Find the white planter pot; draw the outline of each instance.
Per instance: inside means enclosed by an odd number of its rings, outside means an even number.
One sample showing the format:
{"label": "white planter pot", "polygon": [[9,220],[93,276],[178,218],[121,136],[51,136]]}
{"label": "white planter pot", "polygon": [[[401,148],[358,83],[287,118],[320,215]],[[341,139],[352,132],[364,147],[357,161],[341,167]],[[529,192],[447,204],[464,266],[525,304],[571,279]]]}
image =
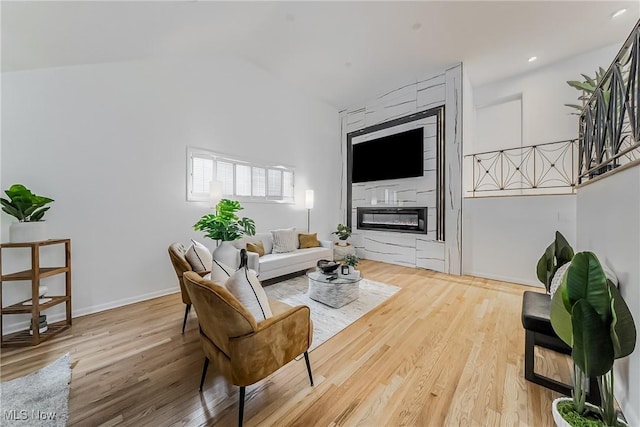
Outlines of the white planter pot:
{"label": "white planter pot", "polygon": [[345,240],[338,240],[338,242],[336,244],[339,246],[343,246],[343,247],[351,245]]}
{"label": "white planter pot", "polygon": [[[562,417],[557,408],[558,404],[562,402],[568,401],[572,401],[572,399],[567,397],[562,397],[554,400],[552,406],[552,410],[553,418],[555,422],[557,427],[571,427],[571,425]],[[597,411],[597,407],[589,403],[585,403],[585,405],[595,411]],[[621,424],[626,426],[627,424],[623,420],[619,419],[618,420]]]}
{"label": "white planter pot", "polygon": [[234,269],[238,268],[240,262],[238,249],[235,247],[231,241],[222,241],[218,247],[212,252],[212,258]]}
{"label": "white planter pot", "polygon": [[23,243],[47,240],[46,222],[42,221],[38,221],[36,222],[18,222],[10,224],[10,243]]}

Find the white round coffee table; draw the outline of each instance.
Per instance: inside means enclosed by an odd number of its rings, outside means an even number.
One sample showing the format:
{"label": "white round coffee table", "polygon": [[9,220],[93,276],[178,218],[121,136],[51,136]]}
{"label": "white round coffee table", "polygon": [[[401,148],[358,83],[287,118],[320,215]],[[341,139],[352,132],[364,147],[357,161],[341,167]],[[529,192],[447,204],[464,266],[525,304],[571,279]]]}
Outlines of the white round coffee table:
{"label": "white round coffee table", "polygon": [[359,283],[362,279],[360,275],[351,277],[347,276],[341,276],[336,274],[330,275],[325,274],[320,271],[313,271],[306,274],[309,286],[308,295],[311,299],[325,304],[334,308],[339,308],[355,300],[359,297]]}

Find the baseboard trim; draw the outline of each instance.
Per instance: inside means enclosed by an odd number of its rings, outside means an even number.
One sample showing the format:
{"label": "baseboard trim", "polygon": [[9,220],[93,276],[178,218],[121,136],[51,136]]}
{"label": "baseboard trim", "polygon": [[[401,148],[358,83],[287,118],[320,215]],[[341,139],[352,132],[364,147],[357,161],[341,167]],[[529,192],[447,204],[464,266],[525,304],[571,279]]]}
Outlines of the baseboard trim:
{"label": "baseboard trim", "polygon": [[538,282],[529,280],[517,277],[506,276],[488,273],[473,271],[465,271],[463,275],[468,275],[483,278],[500,281],[523,285],[528,286],[540,288],[544,287]]}
{"label": "baseboard trim", "polygon": [[[72,310],[72,318],[74,319],[88,315],[108,310],[125,306],[144,301],[180,292],[179,286],[165,289],[148,293],[133,297],[125,298],[110,302],[79,309],[75,310]],[[26,320],[7,325],[5,321],[3,335],[10,334],[21,330],[25,330],[29,328],[29,320]],[[65,319],[64,313],[60,313],[54,315],[48,316],[48,322],[57,322]]]}

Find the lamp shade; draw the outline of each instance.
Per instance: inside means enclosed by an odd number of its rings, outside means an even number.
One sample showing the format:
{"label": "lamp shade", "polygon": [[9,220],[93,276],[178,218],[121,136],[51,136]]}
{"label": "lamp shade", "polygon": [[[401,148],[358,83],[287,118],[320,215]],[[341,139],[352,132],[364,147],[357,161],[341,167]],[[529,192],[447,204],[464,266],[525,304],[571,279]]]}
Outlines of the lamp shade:
{"label": "lamp shade", "polygon": [[312,190],[306,190],[305,193],[305,208],[308,209],[313,209],[314,205],[314,191]]}
{"label": "lamp shade", "polygon": [[222,182],[217,180],[213,180],[209,182],[209,198],[212,205],[213,206],[215,206],[222,196]]}

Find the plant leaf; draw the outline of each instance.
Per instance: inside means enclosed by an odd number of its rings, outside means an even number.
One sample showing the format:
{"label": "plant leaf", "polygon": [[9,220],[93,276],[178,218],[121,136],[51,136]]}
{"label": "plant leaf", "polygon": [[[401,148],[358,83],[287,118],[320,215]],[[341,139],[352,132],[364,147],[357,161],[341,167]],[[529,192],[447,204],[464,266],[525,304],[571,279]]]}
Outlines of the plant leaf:
{"label": "plant leaf", "polygon": [[631,312],[626,303],[620,294],[618,288],[609,281],[608,282],[609,290],[611,294],[613,319],[611,326],[611,336],[614,347],[614,356],[616,359],[628,356],[634,351],[637,337],[637,332]]}
{"label": "plant leaf", "polygon": [[590,305],[586,299],[581,299],[574,304],[571,317],[573,337],[572,356],[574,361],[582,370],[587,376],[592,377],[603,375],[607,372],[612,369],[614,361],[614,352],[607,323],[602,321],[596,310]]}
{"label": "plant leaf", "polygon": [[563,105],[569,107],[574,108],[581,111],[584,107],[580,105],[574,104],[565,104]]}
{"label": "plant leaf", "polygon": [[40,221],[42,218],[45,212],[51,208],[49,207],[45,207],[36,211],[29,217],[29,221]]}
{"label": "plant leaf", "polygon": [[572,346],[573,342],[573,338],[571,316],[570,312],[567,311],[563,301],[563,294],[566,290],[566,281],[563,282],[555,293],[552,298],[550,310],[550,318],[552,326],[559,338],[568,345]]}
{"label": "plant leaf", "polygon": [[597,82],[592,78],[589,76],[585,74],[581,74],[584,78],[587,83],[592,86],[597,86]]}
{"label": "plant leaf", "polygon": [[609,322],[611,315],[609,293],[605,274],[596,256],[590,252],[580,252],[574,256],[566,275],[568,303],[572,308],[576,302],[585,298],[598,314],[603,322]]}
{"label": "plant leaf", "polygon": [[593,93],[596,88],[593,86],[588,84],[588,83],[577,81],[567,81],[568,85],[577,89],[586,91],[590,93]]}

